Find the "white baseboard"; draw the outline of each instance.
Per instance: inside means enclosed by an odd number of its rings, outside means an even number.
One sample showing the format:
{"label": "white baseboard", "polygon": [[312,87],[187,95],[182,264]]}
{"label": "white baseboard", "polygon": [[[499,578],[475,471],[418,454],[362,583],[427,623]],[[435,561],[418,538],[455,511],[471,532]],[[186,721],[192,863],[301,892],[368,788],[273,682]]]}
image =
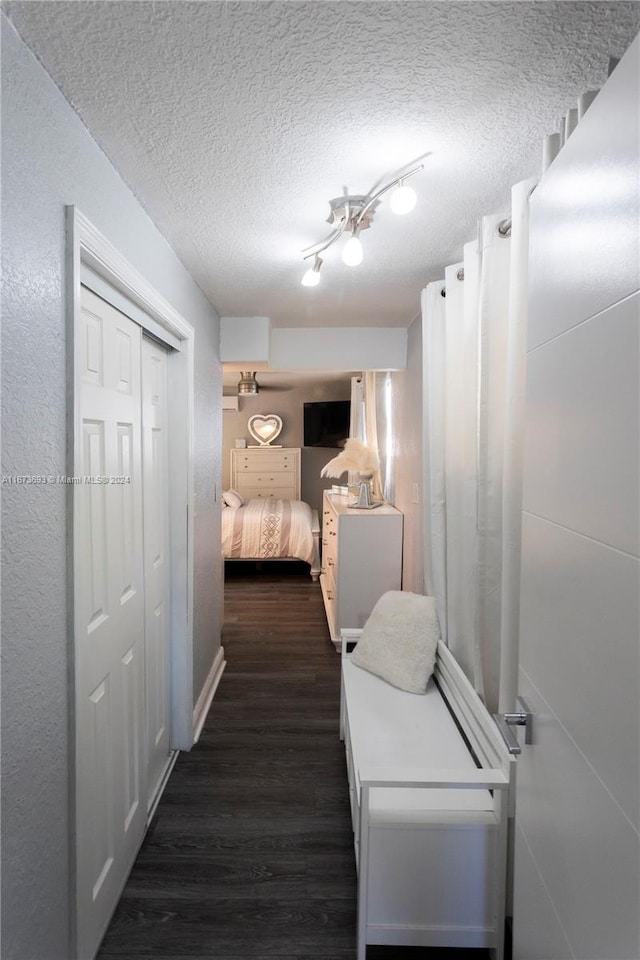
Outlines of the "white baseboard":
{"label": "white baseboard", "polygon": [[220,647],[213,662],[211,669],[196,703],[193,712],[193,744],[197,743],[206,718],[218,685],[223,673],[226,663],[224,659],[224,648]]}
{"label": "white baseboard", "polygon": [[169,779],[179,755],[180,750],[171,750],[167,759],[163,773],[155,793],[148,808],[147,817],[146,828],[148,828],[154,815],[167,783]]}

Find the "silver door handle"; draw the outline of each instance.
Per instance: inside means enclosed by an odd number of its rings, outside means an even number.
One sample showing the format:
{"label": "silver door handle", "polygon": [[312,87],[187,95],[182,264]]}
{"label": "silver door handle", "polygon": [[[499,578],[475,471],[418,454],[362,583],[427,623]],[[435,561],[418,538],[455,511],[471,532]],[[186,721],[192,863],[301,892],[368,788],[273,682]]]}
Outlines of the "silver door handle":
{"label": "silver door handle", "polygon": [[521,753],[521,747],[510,726],[525,726],[525,744],[529,745],[533,743],[533,714],[524,700],[520,696],[516,702],[517,711],[493,715],[495,721],[510,753],[516,755]]}

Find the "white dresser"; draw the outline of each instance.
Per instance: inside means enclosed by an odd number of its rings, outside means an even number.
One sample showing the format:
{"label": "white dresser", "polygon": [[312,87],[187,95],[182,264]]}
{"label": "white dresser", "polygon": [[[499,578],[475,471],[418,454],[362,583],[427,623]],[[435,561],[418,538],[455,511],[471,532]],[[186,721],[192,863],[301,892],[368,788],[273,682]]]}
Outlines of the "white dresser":
{"label": "white dresser", "polygon": [[279,499],[300,500],[300,448],[291,448],[264,446],[257,446],[231,450],[231,487],[236,490],[246,499],[271,497]]}
{"label": "white dresser", "polygon": [[372,510],[356,509],[347,506],[354,497],[334,495],[325,490],[323,501],[322,532],[322,564],[320,580],[327,619],[332,641],[340,647],[340,630],[362,628],[377,600],[386,590],[401,590],[403,515],[392,506],[383,505]]}

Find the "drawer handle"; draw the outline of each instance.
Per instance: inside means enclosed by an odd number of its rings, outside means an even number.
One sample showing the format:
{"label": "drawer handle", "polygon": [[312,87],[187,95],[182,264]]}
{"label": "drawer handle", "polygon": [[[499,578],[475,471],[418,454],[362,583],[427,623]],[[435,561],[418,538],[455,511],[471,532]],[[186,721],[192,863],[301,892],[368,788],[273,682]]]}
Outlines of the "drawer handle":
{"label": "drawer handle", "polygon": [[330,558],[328,558],[327,561],[327,566],[331,567],[334,566],[334,561]]}
{"label": "drawer handle", "polygon": [[333,594],[330,592],[332,591],[327,591],[327,596],[329,600],[333,600]]}

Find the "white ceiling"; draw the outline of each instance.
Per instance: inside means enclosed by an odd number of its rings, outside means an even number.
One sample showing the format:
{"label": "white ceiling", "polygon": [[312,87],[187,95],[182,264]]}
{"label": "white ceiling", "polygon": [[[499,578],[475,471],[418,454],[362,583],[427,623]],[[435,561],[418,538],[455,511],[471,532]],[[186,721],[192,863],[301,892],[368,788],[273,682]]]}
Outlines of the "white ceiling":
{"label": "white ceiling", "polygon": [[[609,2],[445,2],[378,0],[251,2],[81,2],[8,2],[4,9],[220,313],[227,316],[270,316],[273,326],[407,326],[419,311],[419,289],[458,259],[481,214],[507,208],[510,184],[537,171],[542,141],[583,90],[603,85],[610,55],[620,57],[640,27],[640,4]],[[363,239],[365,262],[358,268],[344,267],[335,248],[325,261],[320,288],[301,288],[301,249],[327,234],[328,200],[344,192],[365,193],[386,175],[429,150],[432,154],[414,181],[420,205],[409,217],[396,218],[384,202]]]}

